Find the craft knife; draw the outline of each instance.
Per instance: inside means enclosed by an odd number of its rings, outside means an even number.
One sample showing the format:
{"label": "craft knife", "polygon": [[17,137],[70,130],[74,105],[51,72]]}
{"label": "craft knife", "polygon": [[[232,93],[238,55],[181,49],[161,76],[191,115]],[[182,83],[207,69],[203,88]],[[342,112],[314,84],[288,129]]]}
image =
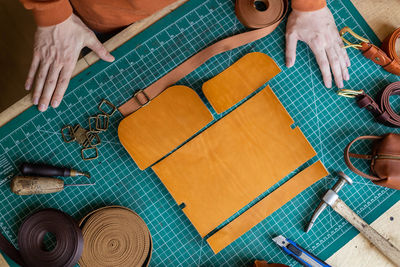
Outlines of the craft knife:
{"label": "craft knife", "polygon": [[311,267],[332,267],[326,263],[297,244],[289,239],[286,239],[284,236],[280,235],[272,239],[277,245],[281,247],[281,249],[300,263],[304,266]]}

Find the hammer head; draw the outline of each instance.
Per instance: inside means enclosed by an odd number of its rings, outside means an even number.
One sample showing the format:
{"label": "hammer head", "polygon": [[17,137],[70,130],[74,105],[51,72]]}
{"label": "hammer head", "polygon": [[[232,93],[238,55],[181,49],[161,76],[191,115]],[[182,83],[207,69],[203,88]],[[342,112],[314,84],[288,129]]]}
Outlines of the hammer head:
{"label": "hammer head", "polygon": [[307,233],[312,227],[318,217],[328,205],[332,205],[336,200],[338,197],[337,193],[342,189],[345,184],[353,184],[352,179],[341,171],[337,173],[339,177],[339,179],[333,187],[326,192],[322,199],[322,200],[317,208],[314,212],[310,221],[306,229]]}

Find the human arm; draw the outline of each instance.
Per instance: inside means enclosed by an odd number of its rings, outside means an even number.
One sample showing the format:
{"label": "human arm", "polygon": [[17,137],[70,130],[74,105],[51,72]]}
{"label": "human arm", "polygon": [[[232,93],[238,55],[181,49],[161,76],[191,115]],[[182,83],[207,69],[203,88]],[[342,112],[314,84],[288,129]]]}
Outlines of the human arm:
{"label": "human arm", "polygon": [[[321,71],[323,80],[326,87],[329,88],[332,86],[332,73],[337,87],[343,88],[343,80],[349,80],[349,73],[347,68],[350,66],[350,61],[344,48],[331,12],[326,5],[320,6],[315,10],[308,11],[307,8],[302,8],[301,2],[306,3],[310,0],[295,0],[292,5],[293,10],[289,16],[286,28],[286,66],[291,67],[295,64],[296,56],[296,47],[298,41],[303,41],[308,45],[314,54],[317,62]],[[315,1],[314,4],[319,1]]]}
{"label": "human arm", "polygon": [[[33,10],[34,16],[38,26],[35,36],[33,57],[31,65],[25,85],[25,89],[29,90],[33,89],[32,98],[33,103],[38,106],[39,111],[45,111],[50,103],[53,108],[58,107],[68,86],[73,71],[79,56],[81,49],[86,46],[90,48],[97,53],[100,58],[107,61],[113,61],[114,58],[97,39],[95,35],[77,16],[73,14],[69,2],[65,0],[49,1],[42,1],[24,0],[23,3],[26,8]],[[63,11],[57,11],[63,6]]]}

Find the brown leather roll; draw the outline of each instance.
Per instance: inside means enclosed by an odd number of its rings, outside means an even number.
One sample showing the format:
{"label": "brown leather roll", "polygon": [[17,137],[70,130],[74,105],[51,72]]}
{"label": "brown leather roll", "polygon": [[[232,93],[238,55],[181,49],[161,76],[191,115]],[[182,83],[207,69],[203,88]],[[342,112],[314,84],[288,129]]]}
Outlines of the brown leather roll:
{"label": "brown leather roll", "polygon": [[[18,242],[20,249],[19,253],[3,236],[0,235],[0,248],[12,259],[22,266],[37,267],[49,266],[60,267],[72,267],[77,263],[81,255],[83,247],[83,239],[81,231],[74,219],[64,212],[54,209],[43,209],[26,218],[19,229],[18,238]],[[56,246],[50,251],[43,250],[43,240],[47,232],[52,233],[56,238]]]}
{"label": "brown leather roll", "polygon": [[98,267],[107,266],[120,267],[131,266],[147,266],[150,260],[152,247],[151,235],[144,221],[134,212],[127,208],[119,206],[107,206],[94,211],[85,216],[80,222],[84,239],[84,249],[79,264],[82,267],[90,267],[94,266]]}

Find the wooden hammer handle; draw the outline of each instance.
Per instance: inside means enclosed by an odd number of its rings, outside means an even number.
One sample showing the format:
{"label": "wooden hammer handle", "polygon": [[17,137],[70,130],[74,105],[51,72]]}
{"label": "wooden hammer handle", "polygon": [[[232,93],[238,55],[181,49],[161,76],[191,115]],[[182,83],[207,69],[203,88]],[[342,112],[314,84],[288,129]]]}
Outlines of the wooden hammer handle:
{"label": "wooden hammer handle", "polygon": [[362,233],[372,244],[376,246],[378,250],[394,263],[396,266],[400,266],[400,250],[394,246],[391,242],[381,235],[361,218],[351,209],[339,198],[338,198],[332,206],[333,209],[350,223]]}

